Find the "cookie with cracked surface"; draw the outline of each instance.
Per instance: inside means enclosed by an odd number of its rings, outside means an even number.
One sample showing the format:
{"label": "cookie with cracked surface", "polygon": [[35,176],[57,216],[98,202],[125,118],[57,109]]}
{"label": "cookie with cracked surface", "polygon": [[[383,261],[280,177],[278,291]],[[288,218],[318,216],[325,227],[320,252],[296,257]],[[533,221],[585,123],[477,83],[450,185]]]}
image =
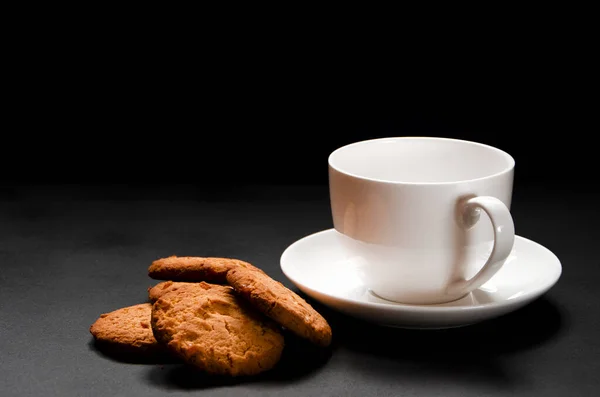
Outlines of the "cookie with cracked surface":
{"label": "cookie with cracked surface", "polygon": [[284,345],[284,338],[276,324],[253,308],[237,295],[230,286],[201,283],[188,283],[165,293],[154,303],[152,310],[152,327],[155,337],[186,362],[195,366],[211,374],[238,376],[245,375],[254,375],[273,368],[280,359]]}
{"label": "cookie with cracked surface", "polygon": [[124,352],[151,353],[160,353],[164,352],[164,348],[159,345],[153,334],[151,327],[151,314],[152,306],[149,302],[122,308],[108,313],[101,314],[99,318],[91,325],[90,332],[97,341],[118,349]]}
{"label": "cookie with cracked surface", "polygon": [[190,284],[194,284],[196,283],[167,281],[164,281],[159,283],[152,287],[148,288],[148,296],[149,300],[153,303],[166,293],[172,291],[176,290],[186,285]]}
{"label": "cookie with cracked surface", "polygon": [[243,268],[262,271],[249,263],[241,260],[229,258],[180,256],[171,256],[153,261],[148,270],[149,277],[160,280],[167,280],[189,282],[197,282],[204,281],[214,283],[226,283],[226,275],[229,270],[233,268]]}
{"label": "cookie with cracked surface", "polygon": [[228,272],[226,276],[228,282],[236,291],[240,295],[247,300],[260,311],[277,322],[284,327],[299,336],[305,338],[318,345],[325,347],[331,343],[332,330],[325,318],[300,296],[266,274],[249,271],[245,269],[239,268]]}

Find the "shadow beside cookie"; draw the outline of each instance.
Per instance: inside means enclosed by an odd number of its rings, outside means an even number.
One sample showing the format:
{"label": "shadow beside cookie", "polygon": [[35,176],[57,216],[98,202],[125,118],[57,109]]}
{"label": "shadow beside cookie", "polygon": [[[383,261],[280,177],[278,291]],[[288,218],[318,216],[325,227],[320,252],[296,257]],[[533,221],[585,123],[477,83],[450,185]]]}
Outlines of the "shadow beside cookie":
{"label": "shadow beside cookie", "polygon": [[190,365],[183,364],[175,365],[155,366],[149,369],[145,374],[145,379],[151,384],[157,387],[167,390],[197,390],[214,388],[233,385],[255,381],[257,377],[247,376],[243,376],[235,377],[223,375],[212,375],[204,372]]}
{"label": "shadow beside cookie", "polygon": [[176,357],[175,357],[167,351],[160,349],[141,350],[133,348],[128,348],[125,346],[106,342],[98,341],[92,338],[88,344],[89,348],[101,356],[108,359],[122,363],[133,364],[146,364],[150,365],[161,364],[179,363],[181,361]]}
{"label": "shadow beside cookie", "polygon": [[258,375],[233,377],[224,375],[214,375],[208,374],[190,365],[174,365],[156,366],[149,369],[145,376],[146,380],[153,385],[166,390],[197,390],[215,388],[240,384],[278,382],[288,382],[301,379],[317,371],[326,364],[331,355],[331,349],[319,347],[288,332],[284,332],[285,340],[285,346],[280,360],[275,367]]}
{"label": "shadow beside cookie", "polygon": [[276,367],[269,371],[261,374],[261,381],[272,382],[278,382],[298,380],[316,372],[327,364],[332,355],[332,351],[331,347],[321,347],[316,345],[305,339],[296,336],[288,331],[284,331],[285,343],[285,347],[280,360]]}

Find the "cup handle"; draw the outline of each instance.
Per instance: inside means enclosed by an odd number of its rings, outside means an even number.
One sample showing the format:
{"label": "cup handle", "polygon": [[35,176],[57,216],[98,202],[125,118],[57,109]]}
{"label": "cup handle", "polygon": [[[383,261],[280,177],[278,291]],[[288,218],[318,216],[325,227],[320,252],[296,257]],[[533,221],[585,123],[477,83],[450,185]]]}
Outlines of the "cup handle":
{"label": "cup handle", "polygon": [[462,212],[463,216],[463,223],[466,228],[473,226],[478,220],[478,209],[485,211],[491,221],[494,232],[494,243],[492,251],[487,261],[478,273],[469,280],[459,280],[450,284],[447,289],[447,293],[453,295],[466,294],[478,288],[490,279],[501,267],[511,252],[514,244],[515,233],[513,220],[509,210],[505,204],[497,198],[489,196],[479,196],[468,199],[464,204]]}

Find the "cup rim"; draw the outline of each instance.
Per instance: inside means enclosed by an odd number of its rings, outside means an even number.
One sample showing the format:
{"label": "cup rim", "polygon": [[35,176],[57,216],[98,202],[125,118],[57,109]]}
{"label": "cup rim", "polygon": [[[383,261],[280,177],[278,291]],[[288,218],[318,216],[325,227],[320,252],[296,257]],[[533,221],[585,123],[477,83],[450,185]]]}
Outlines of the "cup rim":
{"label": "cup rim", "polygon": [[[342,174],[366,181],[374,182],[393,185],[421,185],[426,186],[445,185],[449,185],[479,181],[494,178],[511,172],[515,166],[515,160],[512,155],[501,149],[487,144],[463,139],[441,137],[412,135],[410,136],[394,136],[377,138],[358,141],[339,147],[331,152],[328,157],[328,163],[329,167]],[[452,181],[434,182],[418,182],[396,181],[384,179],[367,177],[346,171],[335,166],[332,162],[332,158],[336,153],[353,146],[357,146],[371,142],[390,140],[412,140],[450,141],[482,147],[494,151],[503,156],[508,162],[507,166],[499,172],[481,177],[468,179],[464,179]]]}

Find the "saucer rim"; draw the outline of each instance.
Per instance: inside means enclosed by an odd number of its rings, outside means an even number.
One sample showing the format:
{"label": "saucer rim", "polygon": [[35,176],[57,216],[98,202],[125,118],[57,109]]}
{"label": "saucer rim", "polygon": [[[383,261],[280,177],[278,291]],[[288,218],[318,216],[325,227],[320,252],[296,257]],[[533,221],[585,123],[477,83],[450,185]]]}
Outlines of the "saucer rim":
{"label": "saucer rim", "polygon": [[553,271],[553,275],[543,286],[511,299],[507,299],[500,301],[483,303],[466,306],[441,306],[448,303],[426,305],[424,304],[409,304],[390,301],[389,303],[377,302],[369,302],[349,297],[342,297],[325,292],[316,290],[307,286],[289,275],[289,269],[286,271],[285,261],[293,247],[306,239],[313,238],[321,234],[325,234],[335,232],[335,228],[329,228],[305,236],[297,240],[288,246],[283,252],[280,257],[280,267],[285,276],[297,287],[301,290],[305,289],[317,295],[323,296],[328,299],[340,302],[350,303],[365,308],[374,308],[406,313],[406,312],[421,313],[424,311],[431,313],[440,312],[446,313],[451,312],[468,312],[485,310],[490,308],[499,309],[506,307],[508,308],[522,303],[530,301],[542,295],[552,288],[558,281],[562,274],[562,265],[558,257],[549,249],[541,244],[520,235],[515,235],[515,240],[519,239],[526,243],[536,245],[540,248],[546,251],[554,258],[557,266]]}

